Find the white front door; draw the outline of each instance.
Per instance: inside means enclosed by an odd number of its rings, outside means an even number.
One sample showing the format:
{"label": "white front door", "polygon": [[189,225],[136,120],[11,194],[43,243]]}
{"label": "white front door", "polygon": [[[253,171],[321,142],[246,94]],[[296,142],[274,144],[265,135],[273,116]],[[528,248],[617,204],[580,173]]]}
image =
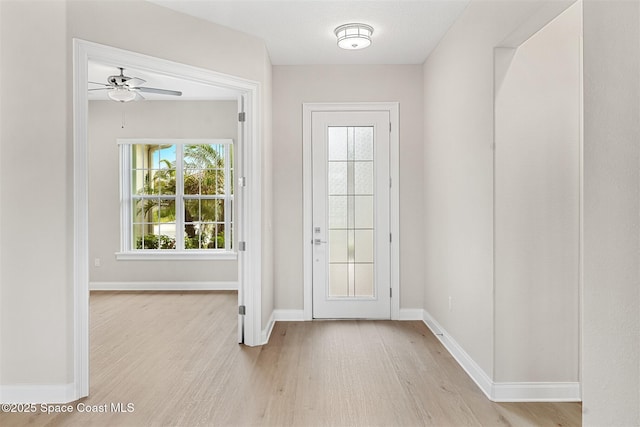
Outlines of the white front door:
{"label": "white front door", "polygon": [[389,165],[390,115],[388,111],[344,111],[340,112],[313,112],[311,120],[311,133],[313,180],[313,267],[313,318],[362,318],[389,319],[391,278],[390,269],[390,169]]}

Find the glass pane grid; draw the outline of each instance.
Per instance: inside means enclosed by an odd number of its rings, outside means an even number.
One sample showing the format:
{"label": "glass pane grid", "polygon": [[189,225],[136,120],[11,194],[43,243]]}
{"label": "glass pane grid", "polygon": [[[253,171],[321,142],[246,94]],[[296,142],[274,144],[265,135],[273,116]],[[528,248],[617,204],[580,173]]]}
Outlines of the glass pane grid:
{"label": "glass pane grid", "polygon": [[[232,231],[232,216],[225,213],[225,207],[233,202],[232,169],[233,153],[232,146],[227,144],[171,145],[133,144],[131,148],[131,162],[129,166],[131,185],[131,223],[132,237],[131,248],[136,249],[230,249],[231,245],[225,244],[225,229],[229,229],[230,239]],[[176,215],[177,200],[180,200],[180,215]],[[182,241],[178,246],[176,241],[178,234]],[[181,219],[181,225],[176,224],[177,219]]]}
{"label": "glass pane grid", "polygon": [[231,191],[230,186],[225,177],[227,170],[231,170],[227,153],[228,146],[222,144],[211,144],[207,145],[185,145],[184,163],[185,171],[185,197],[185,249],[226,249],[225,234],[226,225],[225,212],[228,199],[226,193]]}
{"label": "glass pane grid", "polygon": [[374,212],[373,208],[374,198],[373,127],[328,127],[328,163],[327,171],[329,239],[329,275],[328,298],[375,298],[374,279]]}
{"label": "glass pane grid", "polygon": [[137,197],[133,199],[132,209],[133,227],[133,244],[136,249],[150,250],[151,249],[175,249],[176,237],[175,208],[175,198],[157,197]]}

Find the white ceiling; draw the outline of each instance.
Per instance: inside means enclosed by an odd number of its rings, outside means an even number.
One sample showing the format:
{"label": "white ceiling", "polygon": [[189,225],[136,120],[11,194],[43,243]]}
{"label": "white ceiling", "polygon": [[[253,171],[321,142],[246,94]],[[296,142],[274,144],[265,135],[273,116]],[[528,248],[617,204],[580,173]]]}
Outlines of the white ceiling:
{"label": "white ceiling", "polygon": [[[118,75],[120,72],[117,66],[125,67],[124,76],[137,77],[147,81],[139,86],[182,91],[183,93],[181,97],[146,93],[142,94],[146,100],[155,101],[155,100],[172,101],[179,100],[183,101],[188,100],[237,100],[237,94],[231,90],[219,87],[201,84],[194,82],[128,67],[127,64],[108,65],[89,60],[88,65],[88,72],[89,82],[106,83],[109,76],[114,75]],[[110,100],[107,96],[108,90],[89,91],[89,100]],[[99,88],[101,85],[89,84],[89,89]]]}
{"label": "white ceiling", "polygon": [[[154,3],[259,37],[264,40],[274,65],[325,64],[421,64],[468,4],[469,0],[346,0],[342,1],[316,0],[148,0]],[[236,100],[236,93],[227,89],[205,85],[130,67],[125,64],[105,64],[89,61],[89,82],[106,83],[109,76],[119,74],[118,66],[125,67],[125,76],[142,78],[147,82],[141,86],[183,91],[182,97],[143,93],[146,100]],[[338,48],[333,30],[338,26],[350,22],[363,22],[374,27],[372,46],[360,51],[346,51]],[[108,100],[107,90],[89,92],[89,100]],[[90,84],[88,88],[99,88],[99,85]]]}
{"label": "white ceiling", "polygon": [[[153,3],[259,37],[265,41],[273,65],[330,64],[421,64],[468,4],[469,0],[356,0],[335,1],[326,0],[148,0]],[[371,47],[358,51],[345,51],[337,47],[334,30],[337,26],[351,22],[362,22],[374,27]]]}

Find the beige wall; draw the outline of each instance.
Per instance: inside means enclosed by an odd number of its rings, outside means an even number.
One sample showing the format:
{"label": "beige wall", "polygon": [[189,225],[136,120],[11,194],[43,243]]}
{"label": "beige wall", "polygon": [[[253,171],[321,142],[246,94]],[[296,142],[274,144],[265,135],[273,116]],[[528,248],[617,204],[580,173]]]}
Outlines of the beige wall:
{"label": "beige wall", "polygon": [[[262,85],[263,107],[269,108],[270,63],[262,40],[142,1],[128,1],[125,13],[111,1],[66,1],[44,2],[1,1],[1,14],[2,96],[0,181],[2,186],[1,260],[2,312],[0,379],[2,385],[21,384],[66,384],[73,381],[73,354],[72,339],[73,321],[72,252],[73,244],[72,110],[72,37],[87,40],[254,80]],[[8,186],[17,176],[24,177],[24,186]],[[24,197],[24,188],[37,189],[37,197]],[[29,174],[25,174],[24,159],[30,160]],[[17,227],[23,223],[38,224],[33,227]]]}
{"label": "beige wall", "polygon": [[[237,262],[201,260],[195,261],[139,261],[116,260],[115,253],[120,251],[120,224],[119,151],[115,141],[119,138],[229,138],[237,143],[237,101],[169,101],[135,102],[124,105],[110,101],[91,101],[89,105],[88,165],[89,175],[89,240],[90,282],[126,282],[146,281],[175,282],[210,282],[214,281],[233,282],[237,281]],[[99,268],[92,264],[95,258],[102,260]],[[121,125],[123,111],[125,115],[125,128]]]}
{"label": "beige wall", "polygon": [[599,1],[585,0],[584,5],[584,224],[583,359],[582,379],[583,391],[583,425],[588,426],[640,426],[640,297],[638,264],[640,253],[639,242],[640,188],[639,183],[640,121],[640,4],[636,1]]}
{"label": "beige wall", "polygon": [[273,202],[273,162],[272,115],[272,69],[269,57],[266,50],[263,55],[265,74],[262,89],[262,121],[263,125],[262,154],[262,233],[262,329],[267,328],[272,313],[275,307],[274,270],[274,264],[273,217],[274,213]]}
{"label": "beige wall", "polygon": [[[640,332],[638,275],[639,245],[639,191],[638,168],[640,129],[640,66],[638,53],[640,49],[640,10],[638,2],[585,0],[583,13],[584,49],[584,224],[584,256],[582,301],[582,362],[583,424],[596,426],[607,425],[636,426],[640,424]],[[514,30],[507,35],[509,26],[523,27],[528,2],[478,2],[472,2],[425,64],[425,157],[426,265],[425,306],[493,379],[492,300],[492,273],[483,268],[492,263],[490,238],[492,197],[490,148],[493,141],[492,118],[493,47],[510,38]],[[455,292],[452,312],[447,309],[447,296]],[[456,305],[457,295],[463,297],[463,308]]]}
{"label": "beige wall", "polygon": [[64,2],[6,2],[1,2],[0,64],[2,69],[0,132],[0,176],[2,216],[0,226],[0,248],[2,269],[0,275],[2,290],[0,345],[0,384],[31,383],[65,384],[72,381],[71,360],[71,330],[69,320],[71,309],[71,198],[69,177],[71,168],[69,122],[67,98],[69,93],[67,60],[66,13]]}
{"label": "beige wall", "polygon": [[[72,1],[68,2],[69,36],[104,44],[229,74],[259,82],[263,124],[259,135],[263,150],[259,155],[262,162],[269,152],[270,130],[268,121],[271,107],[271,64],[264,43],[261,39],[220,26],[143,1],[127,1],[127,13],[123,14],[120,8],[114,8],[111,1]],[[270,313],[273,288],[269,283],[272,277],[269,250],[263,247],[263,255],[268,254],[262,263],[262,293],[262,308]],[[262,183],[270,182],[269,170],[263,167]],[[263,221],[271,221],[271,212],[263,206]],[[262,322],[262,327],[266,327],[266,322]]]}
{"label": "beige wall", "polygon": [[[415,78],[416,66],[366,67],[360,82],[346,72],[350,67],[274,67],[273,198],[276,308],[302,308],[301,215],[301,102],[395,100],[417,108],[419,119],[402,117],[403,184],[402,203],[403,244],[415,250],[403,250],[403,284],[424,276],[424,305],[489,375],[493,375],[492,301],[491,244],[491,177],[493,48],[532,11],[530,2],[485,2],[473,2],[424,65],[424,96],[420,89],[422,77]],[[0,382],[4,384],[62,384],[72,381],[71,203],[71,36],[261,81],[265,120],[269,115],[269,61],[261,40],[141,2],[131,2],[124,15],[110,2],[14,2],[0,1],[0,226],[0,328]],[[640,425],[640,331],[638,283],[639,203],[638,165],[640,66],[638,61],[640,12],[636,1],[584,1],[584,98],[585,102],[584,205],[583,405],[585,425]],[[422,287],[408,284],[402,294],[403,307],[420,307],[408,297],[422,298]],[[22,223],[41,223],[44,219],[53,225],[42,240],[42,228],[16,227]],[[37,198],[24,197],[23,188],[39,189]],[[27,175],[21,161],[27,158],[32,166]],[[263,308],[270,308],[269,295],[263,295]],[[264,124],[265,142],[270,140],[269,125]],[[452,312],[447,309],[447,296],[453,295]],[[422,121],[425,144],[422,158]],[[291,209],[280,208],[280,202],[288,203]],[[410,208],[415,201],[425,208]],[[16,187],[17,176],[25,184]]]}
{"label": "beige wall", "polygon": [[[93,2],[80,1],[71,3],[70,14],[73,19],[72,36],[89,40],[209,69],[261,82],[261,109],[263,124],[261,131],[262,154],[262,188],[263,194],[262,217],[263,224],[262,249],[262,327],[265,327],[273,309],[273,265],[270,232],[271,216],[270,199],[271,188],[270,163],[269,159],[271,139],[270,121],[271,99],[271,63],[263,41],[255,37],[219,26],[142,1],[127,2],[127,14],[103,0],[96,8]],[[140,20],[148,24],[144,35],[139,32]],[[109,26],[95,26],[95,22],[110,22]]]}
{"label": "beige wall", "polygon": [[577,3],[522,44],[516,51],[495,52],[510,55],[510,62],[498,74],[503,77],[496,82],[495,127],[495,343],[494,381],[499,382],[526,382],[530,381],[579,382],[579,348],[580,326],[579,302],[580,194],[580,68],[581,4]]}
{"label": "beige wall", "polygon": [[493,114],[494,48],[513,32],[539,8],[539,2],[472,1],[424,64],[424,199],[424,227],[425,255],[423,259],[425,276],[424,307],[463,348],[491,379],[494,373],[493,300]]}
{"label": "beige wall", "polygon": [[84,0],[68,0],[67,5],[69,36],[145,54],[265,83],[264,42],[259,38],[164,8],[142,0],[126,0],[126,13],[119,7],[114,7],[113,1],[109,0],[88,1]]}
{"label": "beige wall", "polygon": [[400,106],[400,308],[421,308],[423,272],[421,254],[423,250],[422,201],[422,82],[421,67],[413,65],[341,66],[274,66],[273,77],[273,137],[274,199],[275,308],[303,310],[303,253],[302,120],[302,104],[309,102],[399,102]]}

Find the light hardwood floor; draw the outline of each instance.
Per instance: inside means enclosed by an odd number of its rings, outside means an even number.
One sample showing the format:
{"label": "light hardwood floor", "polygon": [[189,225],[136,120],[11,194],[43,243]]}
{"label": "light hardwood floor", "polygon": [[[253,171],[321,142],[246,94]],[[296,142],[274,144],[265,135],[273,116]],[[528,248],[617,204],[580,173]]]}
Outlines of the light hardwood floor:
{"label": "light hardwood floor", "polygon": [[521,403],[499,404],[488,401],[422,322],[372,321],[328,321],[277,323],[269,344],[258,349],[236,345],[236,294],[232,292],[146,293],[101,292],[91,294],[91,396],[72,405],[134,404],[132,413],[78,413],[53,415],[41,414],[0,414],[0,425],[149,426],[223,426],[232,425],[297,426],[331,425],[340,426],[479,426],[579,426],[581,422],[581,405],[576,403]]}

